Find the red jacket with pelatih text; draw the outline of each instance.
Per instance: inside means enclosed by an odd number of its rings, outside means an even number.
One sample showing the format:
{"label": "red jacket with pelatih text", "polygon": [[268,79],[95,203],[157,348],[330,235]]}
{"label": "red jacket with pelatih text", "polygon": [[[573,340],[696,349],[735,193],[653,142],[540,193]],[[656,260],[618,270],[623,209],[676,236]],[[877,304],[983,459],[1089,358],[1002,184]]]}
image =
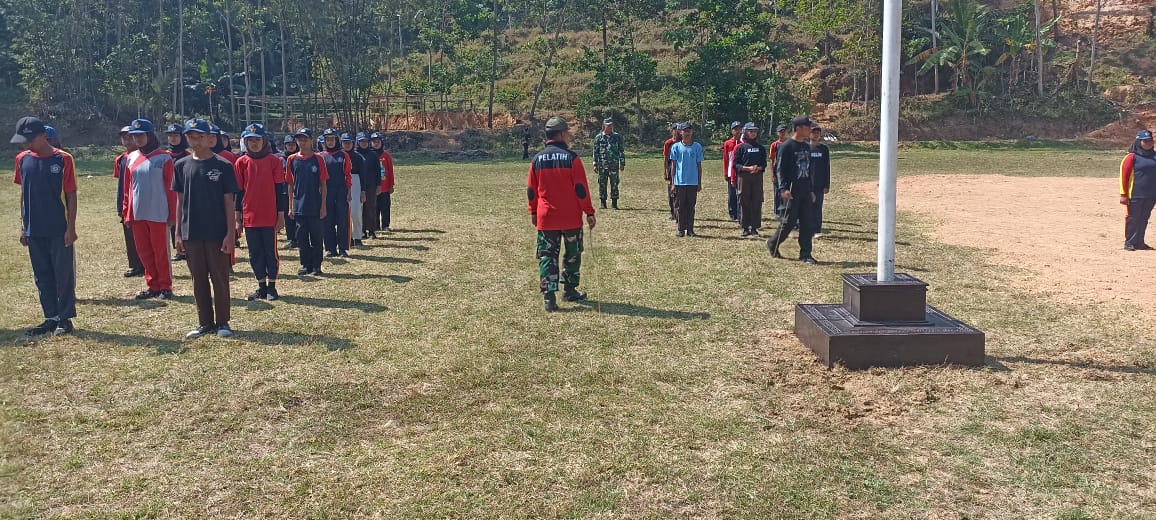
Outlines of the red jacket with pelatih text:
{"label": "red jacket with pelatih text", "polygon": [[590,198],[586,172],[579,156],[571,151],[565,142],[549,141],[543,150],[533,158],[529,171],[527,193],[530,214],[536,215],[537,230],[542,231],[558,231],[580,229],[583,225],[583,214],[594,216],[595,212]]}

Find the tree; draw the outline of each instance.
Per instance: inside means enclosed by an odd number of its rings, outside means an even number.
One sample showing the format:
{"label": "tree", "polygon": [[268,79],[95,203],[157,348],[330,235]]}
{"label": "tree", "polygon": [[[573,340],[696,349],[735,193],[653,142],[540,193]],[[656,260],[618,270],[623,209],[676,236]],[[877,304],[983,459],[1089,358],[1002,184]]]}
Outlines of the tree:
{"label": "tree", "polygon": [[923,62],[918,74],[924,74],[936,66],[946,66],[952,68],[955,73],[952,78],[952,91],[958,94],[963,87],[973,107],[978,101],[975,82],[976,74],[982,67],[982,57],[988,55],[991,49],[984,37],[991,33],[989,10],[975,0],[947,0],[949,18],[936,35],[941,45],[929,49],[914,58],[913,62]]}

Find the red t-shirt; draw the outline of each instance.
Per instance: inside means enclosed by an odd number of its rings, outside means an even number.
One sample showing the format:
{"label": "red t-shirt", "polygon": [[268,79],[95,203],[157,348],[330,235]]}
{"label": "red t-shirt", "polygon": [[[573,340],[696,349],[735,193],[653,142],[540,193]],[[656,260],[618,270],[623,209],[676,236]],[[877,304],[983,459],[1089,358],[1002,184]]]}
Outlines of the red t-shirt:
{"label": "red t-shirt", "polygon": [[380,185],[382,193],[390,193],[394,190],[395,184],[394,168],[392,156],[388,152],[383,150],[381,154],[380,162],[384,170],[382,181]]}
{"label": "red t-shirt", "polygon": [[722,156],[724,171],[724,179],[731,183],[734,183],[734,175],[731,169],[735,151],[739,144],[739,141],[734,138],[731,138],[724,142],[722,149]]}
{"label": "red t-shirt", "polygon": [[235,165],[238,159],[237,155],[227,150],[223,150],[216,155],[218,155],[231,164]]}
{"label": "red t-shirt", "polygon": [[236,179],[240,191],[244,192],[242,203],[242,214],[243,226],[247,228],[274,227],[277,221],[277,185],[286,183],[286,178],[279,158],[272,154],[268,154],[258,159],[247,155],[238,158],[235,164]]}
{"label": "red t-shirt", "polygon": [[664,143],[663,161],[664,169],[664,180],[669,181],[671,180],[670,165],[669,157],[672,146],[678,141],[673,138],[669,138]]}

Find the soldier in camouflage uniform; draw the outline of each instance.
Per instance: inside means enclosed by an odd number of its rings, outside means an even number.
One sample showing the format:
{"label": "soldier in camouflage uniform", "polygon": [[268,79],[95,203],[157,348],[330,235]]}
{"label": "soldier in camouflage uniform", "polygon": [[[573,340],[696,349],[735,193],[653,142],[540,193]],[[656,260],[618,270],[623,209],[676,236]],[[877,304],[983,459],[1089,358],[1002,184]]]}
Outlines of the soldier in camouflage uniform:
{"label": "soldier in camouflage uniform", "polygon": [[593,154],[594,166],[598,176],[599,191],[602,209],[606,209],[607,191],[607,184],[609,183],[613,210],[618,208],[620,173],[625,167],[624,146],[622,136],[614,131],[614,120],[608,117],[603,123],[603,130],[595,137],[593,145]]}

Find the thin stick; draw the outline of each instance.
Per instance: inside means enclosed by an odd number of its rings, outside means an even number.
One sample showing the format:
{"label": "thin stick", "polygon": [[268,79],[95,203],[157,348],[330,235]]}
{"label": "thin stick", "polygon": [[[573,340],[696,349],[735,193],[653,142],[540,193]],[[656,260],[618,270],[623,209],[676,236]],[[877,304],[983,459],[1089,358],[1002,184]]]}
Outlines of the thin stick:
{"label": "thin stick", "polygon": [[[591,263],[594,263],[594,244],[593,235],[594,237],[593,229],[589,229],[588,242],[589,246]],[[590,271],[592,275],[591,278],[593,283],[589,284],[593,287],[593,286],[597,285],[596,266],[592,265]],[[601,304],[601,300],[600,296],[595,299],[597,313],[602,317]]]}

